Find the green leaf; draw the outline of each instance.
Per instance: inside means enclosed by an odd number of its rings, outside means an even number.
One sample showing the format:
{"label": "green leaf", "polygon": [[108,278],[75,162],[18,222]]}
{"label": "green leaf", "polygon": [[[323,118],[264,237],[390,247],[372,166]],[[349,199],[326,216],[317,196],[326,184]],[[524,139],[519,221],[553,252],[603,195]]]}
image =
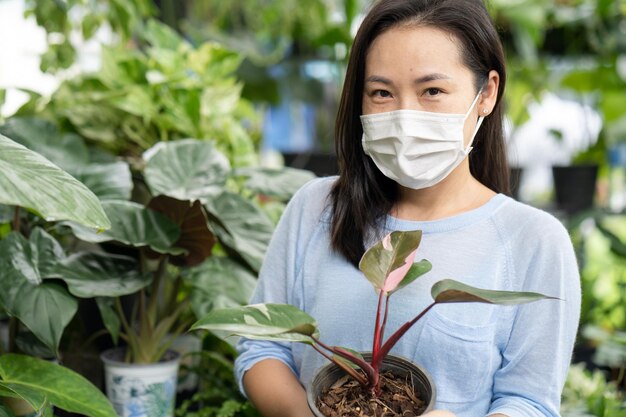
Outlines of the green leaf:
{"label": "green leaf", "polygon": [[[341,356],[334,354],[332,356],[334,360],[341,362],[342,362],[350,367],[354,369],[360,369],[360,367],[354,363],[347,359]],[[342,347],[340,347],[344,350],[352,354],[356,357],[362,360],[364,360],[364,359],[361,353],[357,351],[350,348]]]}
{"label": "green leaf", "polygon": [[8,407],[3,405],[4,404],[0,403],[0,417],[16,417],[12,410]]}
{"label": "green leaf", "polygon": [[431,290],[432,296],[436,303],[478,302],[484,303],[509,305],[526,303],[546,299],[557,299],[559,298],[544,295],[539,293],[531,292],[502,291],[481,289],[450,279],[445,279],[434,284]]}
{"label": "green leaf", "polygon": [[32,231],[29,241],[17,232],[13,232],[0,242],[0,276],[12,275],[14,281],[20,279],[25,280],[34,285],[40,284],[44,278],[49,278],[57,276],[55,270],[57,263],[65,257],[64,251],[56,240],[42,229],[37,227]]}
{"label": "green leaf", "polygon": [[142,37],[154,47],[162,48],[170,50],[177,50],[184,40],[173,30],[168,26],[153,19],[150,19],[142,32]]}
{"label": "green leaf", "polygon": [[[17,318],[45,344],[52,351],[57,352],[59,343],[64,329],[69,323],[77,311],[78,303],[63,287],[55,283],[44,283],[37,285],[30,282],[20,274],[3,267],[0,270],[0,306],[4,308],[8,314]],[[0,253],[4,254],[3,247],[6,239],[0,242]],[[0,260],[6,262],[6,257]]]}
{"label": "green leaf", "polygon": [[76,169],[72,172],[77,179],[85,185],[101,200],[128,200],[130,199],[133,186],[130,169],[126,162],[119,161],[114,163],[94,164],[90,164]]}
{"label": "green leaf", "polygon": [[247,304],[256,284],[256,277],[246,268],[229,258],[213,256],[198,266],[183,270],[183,277],[193,288],[192,295],[192,306],[197,317],[202,317],[213,309],[234,307]]}
{"label": "green leaf", "polygon": [[47,359],[54,358],[57,354],[48,347],[31,332],[25,331],[20,331],[16,337],[15,342],[19,352],[31,356]]}
{"label": "green leaf", "polygon": [[217,240],[215,236],[208,227],[208,221],[206,213],[201,203],[197,200],[193,202],[187,201],[181,201],[165,195],[161,195],[156,197],[149,202],[148,208],[154,211],[162,214],[179,226],[181,232],[179,237],[174,244],[177,248],[182,248],[186,250],[187,254],[170,258],[171,263],[178,266],[194,266],[199,264],[211,255],[213,247]]}
{"label": "green leaf", "polygon": [[67,223],[78,238],[85,241],[97,243],[111,241],[116,241],[130,246],[139,247],[147,246],[159,253],[168,253],[177,255],[186,252],[182,249],[173,247],[174,242],[180,237],[180,229],[171,220],[159,213],[148,209],[141,205],[130,201],[112,200],[102,202],[102,207],[111,221],[111,229],[98,233],[74,223]]}
{"label": "green leaf", "polygon": [[70,293],[77,297],[83,298],[100,297],[117,297],[134,293],[152,283],[152,276],[149,272],[141,275],[137,261],[133,258],[105,253],[89,252],[80,252],[72,255],[60,263],[57,268],[58,275],[67,283]]}
{"label": "green leaf", "polygon": [[46,120],[35,118],[25,117],[27,118],[14,117],[7,120],[6,124],[0,127],[0,133],[19,143],[29,149],[43,156],[51,162],[64,170],[71,172],[75,169],[85,165],[89,163],[89,153],[86,145],[83,139],[79,136],[75,134],[61,134],[55,125]]}
{"label": "green leaf", "polygon": [[255,271],[259,270],[272,234],[274,230],[274,225],[267,215],[251,201],[231,192],[224,192],[220,196],[206,204],[207,210],[214,216],[211,220],[215,227],[215,231],[219,239],[228,249],[241,257]]}
{"label": "green leaf", "polygon": [[402,281],[400,283],[391,293],[395,292],[411,283],[416,279],[428,272],[432,269],[432,265],[427,259],[422,259],[421,261],[417,262],[412,265]]}
{"label": "green leaf", "polygon": [[31,209],[39,213],[46,221],[70,220],[91,228],[100,229],[106,229],[110,227],[110,223],[103,210],[98,199],[89,189],[40,155],[33,152],[0,134],[0,204],[15,205]]}
{"label": "green leaf", "polygon": [[147,162],[144,173],[146,181],[153,195],[166,195],[181,200],[188,200],[193,201],[198,199],[205,203],[209,198],[222,192],[230,167],[228,159],[209,142],[189,139],[166,143],[161,142],[144,153],[144,158]]}
{"label": "green leaf", "polygon": [[316,177],[312,172],[299,169],[286,167],[281,169],[275,169],[255,167],[253,168],[240,168],[234,171],[233,175],[246,177],[245,186],[251,190],[257,193],[273,197],[282,201],[288,201],[299,188],[309,181]]}
{"label": "green leaf", "polygon": [[96,297],[96,303],[100,312],[103,323],[105,327],[111,335],[112,340],[115,345],[118,343],[121,325],[121,321],[114,308],[114,298],[105,297]]}
{"label": "green leaf", "polygon": [[404,265],[406,258],[420,245],[422,233],[420,230],[406,232],[400,231],[395,231],[390,234],[389,244],[388,249],[385,248],[384,239],[378,242],[368,249],[363,256],[359,264],[359,268],[376,289],[382,289],[388,276],[395,270]]}
{"label": "green leaf", "polygon": [[66,411],[93,417],[117,417],[113,407],[101,391],[82,376],[66,368],[51,362],[23,355],[7,354],[0,357],[0,377],[4,385],[19,393],[23,390],[37,391],[46,397],[52,405]]}
{"label": "green leaf", "polygon": [[[42,409],[45,405],[47,401],[47,397],[36,389],[26,386],[19,386],[15,387],[10,384],[3,381],[1,370],[0,371],[0,391],[12,393],[7,395],[10,398],[20,399],[27,402],[33,409],[38,410]],[[2,357],[0,357],[1,362]]]}
{"label": "green leaf", "polygon": [[311,316],[291,305],[283,304],[257,304],[240,307],[215,310],[196,322],[190,330],[204,329],[214,331],[223,331],[253,339],[296,342],[312,344],[311,336],[318,337],[317,323]]}

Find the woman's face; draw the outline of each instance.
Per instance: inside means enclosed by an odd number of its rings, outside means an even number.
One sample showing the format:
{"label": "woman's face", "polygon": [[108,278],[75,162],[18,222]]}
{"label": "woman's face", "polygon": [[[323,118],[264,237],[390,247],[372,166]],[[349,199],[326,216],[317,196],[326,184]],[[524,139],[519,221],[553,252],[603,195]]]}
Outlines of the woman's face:
{"label": "woman's face", "polygon": [[[366,56],[364,89],[362,103],[363,114],[371,114],[406,109],[432,112],[464,114],[468,111],[477,93],[472,72],[463,63],[459,49],[460,43],[456,38],[445,32],[429,26],[391,28],[384,32],[373,41]],[[489,75],[489,81],[486,90],[472,110],[466,121],[465,128],[465,137],[467,142],[476,125],[478,114],[488,115],[495,104],[495,95],[492,103],[488,98],[490,91],[494,94],[497,90],[497,74],[493,70]],[[495,73],[495,91],[493,87],[493,73]],[[484,108],[489,113],[483,113]]]}

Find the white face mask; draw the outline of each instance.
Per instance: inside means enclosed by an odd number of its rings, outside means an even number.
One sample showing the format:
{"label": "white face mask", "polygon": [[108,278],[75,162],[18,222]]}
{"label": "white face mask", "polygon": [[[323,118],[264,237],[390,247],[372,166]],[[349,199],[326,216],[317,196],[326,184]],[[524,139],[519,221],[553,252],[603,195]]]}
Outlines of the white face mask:
{"label": "white face mask", "polygon": [[403,110],[360,116],[363,129],[362,145],[365,153],[370,156],[380,171],[387,177],[408,188],[421,189],[435,185],[445,178],[464,160],[472,149],[471,145],[484,117],[479,117],[476,127],[467,147],[464,147],[464,124],[480,96],[480,91],[465,114],[452,114],[407,110]]}

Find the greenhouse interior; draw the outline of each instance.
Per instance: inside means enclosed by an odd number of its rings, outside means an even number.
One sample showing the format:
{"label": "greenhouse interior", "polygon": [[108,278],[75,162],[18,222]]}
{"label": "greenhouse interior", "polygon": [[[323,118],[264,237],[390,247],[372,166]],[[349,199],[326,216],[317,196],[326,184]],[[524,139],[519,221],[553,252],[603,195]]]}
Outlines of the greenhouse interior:
{"label": "greenhouse interior", "polygon": [[[45,416],[136,417],[385,416],[470,417],[501,416],[626,417],[626,0],[0,0],[0,417]],[[402,368],[398,377],[406,386],[386,404],[381,380],[394,365],[382,360],[390,351],[426,370],[418,376]],[[483,85],[459,101],[464,86],[454,74],[477,74],[473,63],[502,56],[507,72],[490,66]],[[312,369],[330,361],[339,375],[320,389]],[[409,84],[406,73],[434,68],[447,59],[458,63]],[[467,43],[495,32],[492,49]],[[341,395],[353,386],[366,406]],[[502,139],[491,154],[491,138]],[[353,338],[357,348],[339,346]]]}

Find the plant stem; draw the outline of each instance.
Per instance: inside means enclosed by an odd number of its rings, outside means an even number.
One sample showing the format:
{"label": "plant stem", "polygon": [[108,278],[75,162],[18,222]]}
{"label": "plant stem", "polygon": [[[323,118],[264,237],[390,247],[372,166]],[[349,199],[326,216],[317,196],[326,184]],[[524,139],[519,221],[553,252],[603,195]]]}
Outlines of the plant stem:
{"label": "plant stem", "polygon": [[14,215],[12,223],[12,230],[18,232],[19,234],[21,224],[20,223],[20,208],[19,206],[15,206]]}
{"label": "plant stem", "polygon": [[[331,347],[322,342],[318,339],[312,336],[310,336],[314,343],[313,348],[317,345],[338,356],[345,358],[356,365],[367,375],[364,379],[360,374],[361,378],[355,377],[362,385],[368,388],[375,386],[378,380],[378,374],[371,365],[362,359],[347,351],[346,350],[336,346]],[[346,367],[353,371],[353,369],[347,365],[328,356],[318,349],[315,349],[338,366],[345,370]],[[348,371],[345,371],[349,374],[354,377],[354,375]]]}
{"label": "plant stem", "polygon": [[376,356],[372,358],[372,365],[377,372],[379,371],[381,365],[384,358],[403,335],[425,314],[437,303],[433,302],[420,313],[415,317],[411,320],[402,325],[397,331],[393,333],[390,337],[383,345],[379,351],[378,351]]}
{"label": "plant stem", "polygon": [[384,292],[380,289],[377,308],[375,324],[374,331],[372,351],[373,357],[374,357],[380,348],[381,342],[381,330],[380,325],[382,305],[384,296]]}
{"label": "plant stem", "polygon": [[11,352],[16,352],[17,350],[16,340],[19,328],[19,322],[16,317],[11,316],[9,319],[9,336],[8,351]]}
{"label": "plant stem", "polygon": [[161,285],[166,271],[169,258],[166,254],[160,260],[157,269],[154,274],[154,277],[148,303],[147,312],[150,325],[154,327],[157,321],[158,309],[157,311],[159,294]]}
{"label": "plant stem", "polygon": [[178,274],[174,282],[174,284],[170,291],[169,298],[166,304],[165,310],[167,314],[175,309],[177,297],[179,292],[182,285],[182,278],[180,274]]}
{"label": "plant stem", "polygon": [[338,361],[331,356],[327,354],[322,350],[316,344],[312,344],[313,348],[322,355],[337,366],[343,370],[352,377],[363,386],[367,387],[369,385],[367,379],[345,363]]}
{"label": "plant stem", "polygon": [[385,330],[388,316],[389,304],[390,295],[388,292],[385,298],[385,308],[382,325],[380,327],[379,343],[377,351],[380,350],[380,349],[384,335]]}
{"label": "plant stem", "polygon": [[[120,298],[116,297],[114,302],[116,311],[119,317],[125,332],[126,332],[126,336],[125,340],[127,340],[128,346],[126,354],[126,361],[129,361],[130,357],[130,353],[136,346],[137,337],[135,332],[129,324],[125,316],[121,303]],[[120,337],[124,338],[123,334],[120,334]]]}

